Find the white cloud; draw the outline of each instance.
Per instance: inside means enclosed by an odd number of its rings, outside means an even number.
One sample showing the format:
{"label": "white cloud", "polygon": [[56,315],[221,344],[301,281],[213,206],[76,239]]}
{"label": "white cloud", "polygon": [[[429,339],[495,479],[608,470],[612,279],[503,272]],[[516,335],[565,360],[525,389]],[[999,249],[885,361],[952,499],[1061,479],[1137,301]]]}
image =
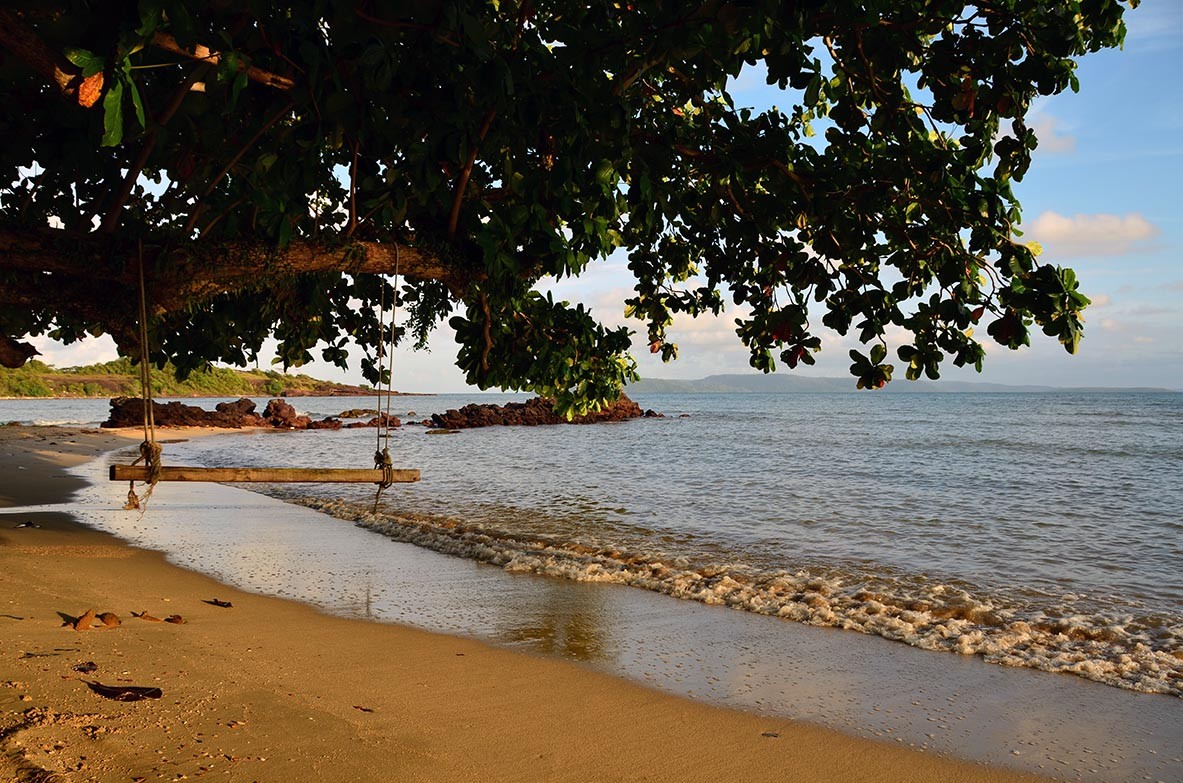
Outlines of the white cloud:
{"label": "white cloud", "polygon": [[1041,213],[1032,223],[1023,225],[1025,238],[1043,244],[1050,255],[1056,258],[1070,258],[1126,255],[1144,249],[1146,242],[1160,234],[1160,229],[1136,212],[1123,215],[1103,214],[1064,216],[1052,211]]}
{"label": "white cloud", "polygon": [[1068,153],[1076,150],[1076,137],[1063,132],[1057,118],[1049,114],[1041,113],[1030,119],[1030,125],[1039,140],[1038,151],[1054,153]]}
{"label": "white cloud", "polygon": [[1090,309],[1100,309],[1108,307],[1112,304],[1112,299],[1109,295],[1099,294],[1090,297],[1091,300]]}
{"label": "white cloud", "polygon": [[32,338],[28,340],[42,355],[35,358],[49,365],[60,368],[87,365],[107,362],[116,359],[118,355],[114,342],[108,335],[97,338],[85,338],[68,346],[44,336]]}

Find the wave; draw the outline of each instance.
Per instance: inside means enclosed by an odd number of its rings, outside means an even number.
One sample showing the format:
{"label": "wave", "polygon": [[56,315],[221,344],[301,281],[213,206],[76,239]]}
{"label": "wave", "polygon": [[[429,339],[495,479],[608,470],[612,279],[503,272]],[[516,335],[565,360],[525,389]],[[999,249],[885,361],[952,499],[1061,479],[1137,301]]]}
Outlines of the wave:
{"label": "wave", "polygon": [[499,566],[510,572],[527,572],[587,582],[605,582],[642,588],[678,598],[729,607],[818,626],[841,628],[884,637],[924,649],[977,656],[996,664],[1075,674],[1090,680],[1132,690],[1183,697],[1183,625],[1175,618],[1154,614],[1114,616],[1073,612],[1071,597],[1058,607],[1023,607],[996,597],[979,596],[965,586],[866,575],[761,569],[745,563],[692,561],[688,557],[629,551],[609,545],[579,543],[538,534],[523,535],[488,525],[433,515],[374,513],[362,504],[333,499],[304,497],[287,499],[406,543]]}

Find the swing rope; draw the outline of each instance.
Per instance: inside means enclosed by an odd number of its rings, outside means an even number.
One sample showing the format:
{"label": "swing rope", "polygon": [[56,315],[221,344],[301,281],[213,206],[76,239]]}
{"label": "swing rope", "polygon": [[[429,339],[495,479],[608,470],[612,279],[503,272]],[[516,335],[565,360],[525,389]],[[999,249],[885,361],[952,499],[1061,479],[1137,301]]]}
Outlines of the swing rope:
{"label": "swing rope", "polygon": [[[391,426],[391,405],[393,374],[394,337],[397,319],[399,271],[399,251],[396,243],[395,248],[395,270],[392,300],[389,339],[385,334],[385,281],[380,282],[380,301],[378,355],[379,379],[377,394],[378,424],[376,435],[375,468],[383,471],[383,477],[377,488],[373,509],[373,513],[377,513],[379,508],[383,491],[393,483],[393,466],[389,448],[389,442]],[[385,370],[386,376],[386,400],[384,408],[382,401],[382,381],[381,374]],[[390,344],[387,349],[387,338]]]}
{"label": "swing rope", "polygon": [[133,466],[143,461],[147,469],[148,490],[141,499],[136,493],[134,480],[130,482],[127,498],[124,508],[128,510],[140,510],[142,515],[146,510],[146,505],[160,479],[162,448],[155,438],[154,404],[149,361],[147,316],[142,243],[141,239],[138,252],[139,306],[140,376],[143,413],[144,440],[139,447],[139,456],[132,464]]}

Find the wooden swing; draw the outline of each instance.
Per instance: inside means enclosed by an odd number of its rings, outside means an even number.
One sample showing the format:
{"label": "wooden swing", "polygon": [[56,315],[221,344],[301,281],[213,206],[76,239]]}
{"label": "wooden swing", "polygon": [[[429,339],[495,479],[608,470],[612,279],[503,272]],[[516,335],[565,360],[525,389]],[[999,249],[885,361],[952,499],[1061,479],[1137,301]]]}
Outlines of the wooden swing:
{"label": "wooden swing", "polygon": [[[421,480],[419,469],[393,469],[389,449],[393,368],[393,337],[397,314],[398,252],[396,245],[394,298],[390,326],[390,348],[384,352],[389,358],[387,368],[385,414],[380,413],[374,469],[333,468],[199,467],[161,465],[161,446],[156,442],[153,404],[147,346],[148,342],[142,248],[140,259],[140,360],[145,440],[140,445],[140,456],[130,465],[111,465],[109,472],[110,481],[130,481],[127,509],[141,509],[141,500],[135,493],[135,481],[149,483],[149,489],[142,501],[147,501],[157,482],[181,481],[186,482],[346,483],[369,483],[378,486],[374,507],[376,513],[384,489],[395,483],[409,483]],[[380,297],[379,337],[378,348],[379,370],[383,370],[384,348],[385,289],[383,284]],[[382,412],[382,387],[378,385],[378,409]]]}

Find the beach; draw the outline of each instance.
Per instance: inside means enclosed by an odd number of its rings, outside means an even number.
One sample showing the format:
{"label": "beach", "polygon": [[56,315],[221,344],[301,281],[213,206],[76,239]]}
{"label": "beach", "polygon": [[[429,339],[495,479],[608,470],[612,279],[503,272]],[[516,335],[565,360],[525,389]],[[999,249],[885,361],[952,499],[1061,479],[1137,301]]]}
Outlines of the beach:
{"label": "beach", "polygon": [[[63,471],[107,450],[136,443],[140,434],[12,426],[0,428],[0,471],[8,477],[0,491],[0,710],[0,775],[3,779],[100,781],[208,779],[276,781],[321,780],[389,781],[542,780],[907,780],[1016,781],[1040,778],[859,738],[809,724],[695,703],[558,659],[499,649],[478,641],[391,624],[333,617],[297,602],[243,592],[168,563],[160,553],[140,549],[72,520],[68,508],[22,512],[21,507],[65,501],[81,482]],[[162,697],[127,703],[102,698],[87,683],[160,688]],[[63,623],[89,609],[116,612],[123,621],[118,628],[78,632]],[[159,617],[180,614],[185,624],[153,623],[131,616],[133,611]]]}

